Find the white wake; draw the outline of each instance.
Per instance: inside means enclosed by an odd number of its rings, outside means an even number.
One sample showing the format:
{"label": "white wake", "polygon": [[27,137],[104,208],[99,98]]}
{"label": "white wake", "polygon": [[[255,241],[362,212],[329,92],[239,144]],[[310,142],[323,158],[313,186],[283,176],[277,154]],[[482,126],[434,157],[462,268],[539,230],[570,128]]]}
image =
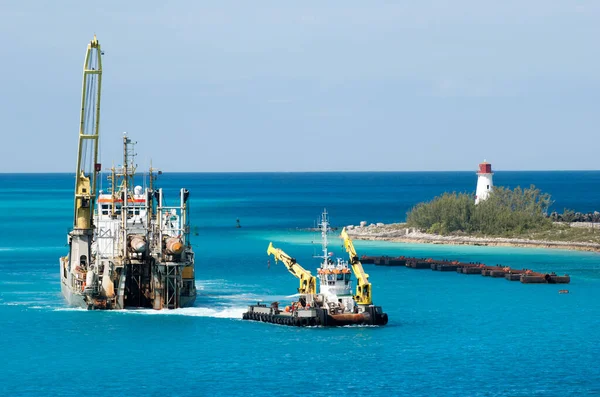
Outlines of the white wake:
{"label": "white wake", "polygon": [[242,314],[248,309],[245,307],[225,307],[213,309],[214,308],[198,307],[188,307],[190,308],[166,309],[161,310],[147,309],[121,310],[117,311],[120,313],[126,313],[146,315],[178,315],[182,316],[205,317],[219,318],[242,319]]}

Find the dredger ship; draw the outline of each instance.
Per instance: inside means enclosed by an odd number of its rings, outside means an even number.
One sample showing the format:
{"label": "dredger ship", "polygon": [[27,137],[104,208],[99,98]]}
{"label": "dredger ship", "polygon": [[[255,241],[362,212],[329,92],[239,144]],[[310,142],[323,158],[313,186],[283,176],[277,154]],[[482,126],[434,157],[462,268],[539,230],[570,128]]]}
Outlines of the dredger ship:
{"label": "dredger ship", "polygon": [[[319,282],[319,292],[317,292],[317,277],[297,263],[295,259],[286,254],[283,250],[276,248],[270,243],[267,250],[267,255],[273,255],[276,262],[281,261],[287,268],[289,272],[299,279],[298,300],[284,307],[279,306],[279,302],[274,302],[268,305],[260,303],[248,306],[248,311],[243,314],[243,319],[293,326],[335,326],[358,325],[386,325],[389,317],[383,312],[381,307],[372,304],[371,285],[359,259],[352,242],[344,228],[341,233],[345,248],[350,257],[350,263],[340,258],[333,260],[328,250],[328,233],[331,231],[327,211],[323,211],[319,225],[321,233],[322,256],[318,256],[322,261],[317,271]],[[352,294],[352,272],[357,279],[356,294]]]}
{"label": "dredger ship", "polygon": [[169,206],[165,205],[163,189],[154,187],[156,175],[151,167],[145,188],[134,185],[137,179],[134,161],[134,141],[123,135],[123,166],[112,167],[108,176],[109,188],[106,193],[101,190],[96,194],[98,175],[102,169],[98,159],[98,149],[102,67],[102,51],[95,35],[87,48],[84,64],[81,115],[76,173],[73,228],[68,235],[69,253],[60,259],[61,292],[70,306],[92,309],[123,309],[131,307],[170,309],[191,306],[197,297],[194,276],[194,254],[189,241],[189,212],[187,204],[189,191],[181,188],[176,205]]}

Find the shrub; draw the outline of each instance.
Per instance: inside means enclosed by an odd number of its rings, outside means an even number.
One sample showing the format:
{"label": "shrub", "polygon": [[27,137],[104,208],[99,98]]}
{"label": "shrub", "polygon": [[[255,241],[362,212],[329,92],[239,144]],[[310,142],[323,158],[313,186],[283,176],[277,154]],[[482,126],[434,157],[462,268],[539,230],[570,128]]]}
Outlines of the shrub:
{"label": "shrub", "polygon": [[445,234],[460,231],[470,233],[481,233],[491,235],[503,235],[547,228],[551,226],[551,221],[546,215],[551,202],[550,194],[543,193],[532,185],[524,190],[519,187],[512,190],[504,187],[495,187],[487,199],[475,205],[472,195],[464,193],[446,193],[433,199],[429,202],[417,204],[407,214],[407,220],[408,226],[435,233]]}

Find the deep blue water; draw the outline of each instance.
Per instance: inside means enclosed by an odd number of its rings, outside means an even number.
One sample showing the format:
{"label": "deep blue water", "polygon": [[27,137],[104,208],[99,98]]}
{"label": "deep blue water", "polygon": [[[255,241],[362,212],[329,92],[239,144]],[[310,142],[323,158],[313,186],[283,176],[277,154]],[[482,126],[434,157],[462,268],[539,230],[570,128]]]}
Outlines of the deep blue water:
{"label": "deep blue water", "polygon": [[[200,294],[195,308],[172,311],[91,312],[66,308],[59,293],[58,257],[65,254],[66,232],[71,224],[73,176],[66,174],[18,175],[0,174],[0,292],[0,395],[288,395],[343,396],[347,395],[570,396],[600,394],[600,258],[599,254],[556,250],[354,242],[359,254],[414,255],[496,263],[571,274],[570,294],[557,294],[562,285],[524,285],[496,279],[411,269],[365,266],[373,285],[374,301],[388,313],[390,321],[387,327],[297,329],[239,320],[246,304],[260,299],[287,301],[298,285],[281,264],[267,267],[266,247],[271,240],[308,268],[314,268],[315,234],[294,229],[312,226],[323,207],[327,207],[334,225],[402,221],[411,205],[446,191],[473,192],[477,177],[471,172],[425,173],[372,173],[164,174],[158,181],[172,197],[179,186],[191,189],[192,223],[197,233],[193,241],[197,256],[197,283]],[[536,185],[553,196],[555,209],[600,210],[600,172],[496,172],[496,185]],[[340,242],[333,240],[331,251],[344,255]],[[233,228],[239,218],[243,228]]]}

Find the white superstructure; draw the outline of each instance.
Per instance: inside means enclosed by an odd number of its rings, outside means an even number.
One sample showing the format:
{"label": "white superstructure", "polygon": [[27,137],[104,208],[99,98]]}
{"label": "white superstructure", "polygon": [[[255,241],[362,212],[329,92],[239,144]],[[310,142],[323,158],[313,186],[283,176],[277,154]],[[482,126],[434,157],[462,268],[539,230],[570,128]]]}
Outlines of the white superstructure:
{"label": "white superstructure", "polygon": [[352,287],[352,271],[349,266],[348,262],[339,258],[333,259],[333,254],[328,251],[328,233],[331,231],[327,212],[325,209],[321,216],[319,226],[321,233],[321,237],[322,255],[315,257],[323,259],[317,271],[319,283],[319,292],[316,299],[322,301],[331,311],[343,313],[351,313],[355,311],[355,302],[353,298]]}
{"label": "white superstructure", "polygon": [[163,189],[153,187],[154,176],[151,168],[148,188],[134,185],[136,167],[133,162],[133,143],[125,134],[123,138],[124,152],[124,164],[118,168],[113,167],[108,178],[110,186],[107,193],[100,191],[93,216],[92,233],[89,248],[82,250],[72,231],[69,235],[70,253],[61,259],[61,289],[69,305],[97,309],[123,309],[127,307],[176,308],[193,305],[196,297],[194,274],[194,253],[189,242],[189,230],[187,201],[189,197],[188,189],[179,189],[179,200],[167,207],[163,198]]}

